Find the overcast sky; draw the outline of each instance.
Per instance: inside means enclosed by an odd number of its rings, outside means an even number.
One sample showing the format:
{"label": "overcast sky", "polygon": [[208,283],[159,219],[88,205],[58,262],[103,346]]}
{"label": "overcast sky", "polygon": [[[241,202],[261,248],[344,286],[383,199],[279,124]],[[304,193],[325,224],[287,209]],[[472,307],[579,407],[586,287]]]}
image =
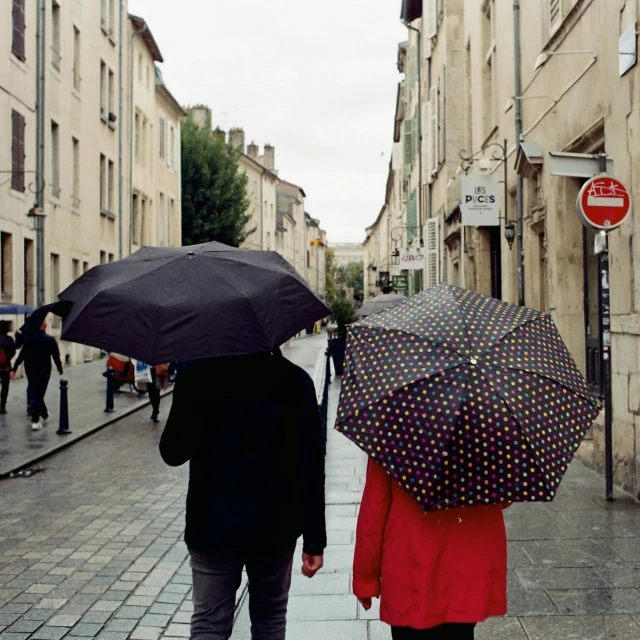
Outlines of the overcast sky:
{"label": "overcast sky", "polygon": [[244,127],[247,143],[272,144],[276,149],[276,166],[282,178],[302,186],[307,194],[306,210],[321,221],[331,242],[361,242],[384,202],[384,193],[392,142],[394,109],[399,76],[396,65],[398,43],[406,38],[406,30],[399,21],[401,0],[178,0],[129,0],[129,11],[146,19],[166,61],[161,66],[164,79],[175,97],[183,104],[205,103],[213,109],[214,125]]}

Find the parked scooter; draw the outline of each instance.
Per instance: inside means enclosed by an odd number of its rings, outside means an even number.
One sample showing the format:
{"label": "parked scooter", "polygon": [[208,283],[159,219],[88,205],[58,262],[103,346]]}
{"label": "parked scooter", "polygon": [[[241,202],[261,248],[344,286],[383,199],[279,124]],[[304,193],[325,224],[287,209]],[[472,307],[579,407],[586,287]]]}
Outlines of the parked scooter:
{"label": "parked scooter", "polygon": [[[130,358],[114,353],[109,353],[106,363],[107,369],[113,370],[113,377],[115,390],[120,391],[124,385],[129,385],[130,391],[135,391],[140,396],[146,395],[146,384],[144,389],[140,387],[136,386],[135,377],[135,367],[133,362]],[[103,375],[106,375],[106,371]]]}

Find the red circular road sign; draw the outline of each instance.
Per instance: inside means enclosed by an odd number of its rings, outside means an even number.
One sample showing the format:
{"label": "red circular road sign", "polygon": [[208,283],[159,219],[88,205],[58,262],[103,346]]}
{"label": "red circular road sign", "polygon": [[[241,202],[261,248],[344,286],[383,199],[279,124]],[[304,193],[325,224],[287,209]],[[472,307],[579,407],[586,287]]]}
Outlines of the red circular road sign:
{"label": "red circular road sign", "polygon": [[622,182],[612,177],[603,174],[592,178],[585,183],[578,196],[577,203],[578,214],[584,224],[600,230],[611,230],[616,228],[624,222],[631,209],[631,200],[629,192]]}

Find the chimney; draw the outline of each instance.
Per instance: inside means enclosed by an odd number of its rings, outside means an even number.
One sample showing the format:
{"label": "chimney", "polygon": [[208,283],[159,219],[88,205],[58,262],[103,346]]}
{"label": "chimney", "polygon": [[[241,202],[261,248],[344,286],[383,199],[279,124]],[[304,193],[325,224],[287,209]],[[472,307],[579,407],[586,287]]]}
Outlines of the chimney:
{"label": "chimney", "polygon": [[212,110],[204,105],[196,105],[188,109],[189,113],[192,115],[193,119],[198,126],[207,130],[211,130],[212,114]]}
{"label": "chimney", "polygon": [[257,162],[259,162],[259,147],[253,141],[247,148],[247,155],[251,158]]}
{"label": "chimney", "polygon": [[243,128],[234,128],[230,130],[230,141],[233,147],[238,150],[242,153],[245,153],[245,134]]}
{"label": "chimney", "polygon": [[265,144],[264,149],[264,153],[262,159],[262,163],[265,168],[271,171],[275,171],[275,148],[269,144]]}

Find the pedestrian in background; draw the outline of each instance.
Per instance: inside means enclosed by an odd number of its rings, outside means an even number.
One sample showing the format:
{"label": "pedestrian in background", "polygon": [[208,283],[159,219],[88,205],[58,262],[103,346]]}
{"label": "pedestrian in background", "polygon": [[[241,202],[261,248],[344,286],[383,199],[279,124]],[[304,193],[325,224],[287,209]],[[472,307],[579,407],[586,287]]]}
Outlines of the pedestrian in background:
{"label": "pedestrian in background", "polygon": [[252,640],[284,640],[292,567],[297,538],[303,537],[303,574],[310,578],[322,567],[326,536],[324,509],[324,460],[322,430],[314,385],[308,374],[278,353],[261,355],[222,357],[194,362],[177,377],[172,408],[159,446],[164,462],[174,467],[190,462],[185,539],[190,552],[193,575],[193,613],[190,638],[225,640],[231,637],[237,591],[241,583],[243,567],[248,571]]}
{"label": "pedestrian in background", "polygon": [[[21,350],[23,347],[27,339],[27,333],[25,328],[29,319],[31,314],[25,314],[25,326],[23,326],[23,331],[19,330],[16,330],[15,335],[15,344],[16,350]],[[31,388],[28,383],[26,392],[27,396],[27,415],[31,415],[31,408],[33,404],[33,393]]]}
{"label": "pedestrian in background", "polygon": [[2,387],[0,395],[0,414],[7,414],[6,406],[8,397],[11,376],[12,362],[16,352],[15,340],[8,334],[11,327],[11,323],[7,321],[0,321],[0,379]]}
{"label": "pedestrian in background", "polygon": [[365,487],[357,525],[353,583],[353,592],[367,611],[372,605],[372,598],[380,597],[380,619],[392,626],[392,640],[473,640],[475,625],[492,616],[504,616],[506,612],[507,546],[502,505],[492,505],[428,512],[376,462],[369,458]]}
{"label": "pedestrian in background", "polygon": [[43,426],[40,420],[47,420],[49,415],[45,402],[45,397],[50,379],[53,361],[60,375],[64,374],[57,341],[46,333],[47,325],[46,319],[42,324],[39,331],[34,332],[29,335],[13,367],[11,375],[13,379],[19,366],[24,362],[26,375],[33,394],[33,401],[31,409],[31,430],[41,430]]}
{"label": "pedestrian in background", "polygon": [[169,364],[162,364],[154,367],[150,367],[151,373],[151,383],[146,384],[152,409],[151,421],[155,423],[159,423],[159,418],[161,391],[167,388],[169,380],[170,372]]}

